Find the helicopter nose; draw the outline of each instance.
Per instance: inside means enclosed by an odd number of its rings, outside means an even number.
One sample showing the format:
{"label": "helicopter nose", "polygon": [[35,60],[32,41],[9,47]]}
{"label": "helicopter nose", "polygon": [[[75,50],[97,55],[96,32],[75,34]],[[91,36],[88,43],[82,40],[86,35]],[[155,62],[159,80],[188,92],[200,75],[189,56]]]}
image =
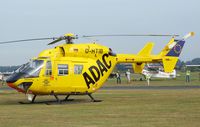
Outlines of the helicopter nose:
{"label": "helicopter nose", "polygon": [[8,86],[12,88],[16,89],[16,86],[12,83],[7,83]]}
{"label": "helicopter nose", "polygon": [[7,78],[6,82],[9,83],[14,83],[15,82],[23,76],[23,75],[16,73],[13,74],[9,77]]}
{"label": "helicopter nose", "polygon": [[11,88],[15,89],[19,92],[25,93],[24,92],[24,90],[20,88],[17,87],[17,85],[16,87],[14,83],[7,83],[7,85]]}

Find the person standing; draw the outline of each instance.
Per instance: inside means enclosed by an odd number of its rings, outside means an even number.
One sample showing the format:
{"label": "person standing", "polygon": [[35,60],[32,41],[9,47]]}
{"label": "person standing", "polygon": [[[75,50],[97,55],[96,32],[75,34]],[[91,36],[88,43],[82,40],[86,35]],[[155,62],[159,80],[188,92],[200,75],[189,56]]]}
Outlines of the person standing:
{"label": "person standing", "polygon": [[186,82],[189,83],[190,81],[190,70],[187,70],[186,73]]}
{"label": "person standing", "polygon": [[200,72],[199,74],[199,82],[200,80]]}
{"label": "person standing", "polygon": [[130,83],[131,79],[130,76],[131,72],[130,74],[130,69],[129,69],[126,71],[127,83]]}
{"label": "person standing", "polygon": [[149,86],[150,85],[150,81],[151,75],[149,74],[146,75],[147,85]]}
{"label": "person standing", "polygon": [[116,72],[117,84],[121,84],[121,77],[119,72],[120,71]]}

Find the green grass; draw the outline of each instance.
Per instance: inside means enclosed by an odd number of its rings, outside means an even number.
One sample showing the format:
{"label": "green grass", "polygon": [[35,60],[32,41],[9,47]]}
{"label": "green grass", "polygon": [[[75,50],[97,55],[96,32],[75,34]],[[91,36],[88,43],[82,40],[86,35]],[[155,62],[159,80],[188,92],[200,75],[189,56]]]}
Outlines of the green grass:
{"label": "green grass", "polygon": [[[12,91],[3,91],[7,93],[0,93],[0,126],[5,127],[9,127],[13,126],[18,127],[36,127],[40,126],[45,127],[61,127],[65,126],[70,127],[137,127],[200,127],[200,89],[194,89],[192,90],[100,90],[96,93],[94,95],[95,98],[103,100],[102,102],[98,102],[96,103],[90,102],[88,96],[74,96],[70,97],[77,99],[66,104],[60,105],[46,105],[42,103],[36,104],[20,104],[17,102],[26,100],[25,96]],[[37,101],[53,100],[55,98],[48,96],[37,97]]]}

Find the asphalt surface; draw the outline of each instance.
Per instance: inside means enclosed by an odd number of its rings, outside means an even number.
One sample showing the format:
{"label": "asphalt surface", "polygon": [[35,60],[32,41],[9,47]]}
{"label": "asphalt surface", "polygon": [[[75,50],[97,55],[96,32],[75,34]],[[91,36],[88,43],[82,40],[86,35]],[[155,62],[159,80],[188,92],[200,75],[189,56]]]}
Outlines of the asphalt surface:
{"label": "asphalt surface", "polygon": [[[130,89],[135,90],[179,90],[194,89],[200,89],[200,86],[191,86],[187,85],[189,86],[104,86],[101,88],[99,89],[104,90],[126,90]],[[0,90],[15,90],[7,87],[5,87],[1,88],[0,86]]]}

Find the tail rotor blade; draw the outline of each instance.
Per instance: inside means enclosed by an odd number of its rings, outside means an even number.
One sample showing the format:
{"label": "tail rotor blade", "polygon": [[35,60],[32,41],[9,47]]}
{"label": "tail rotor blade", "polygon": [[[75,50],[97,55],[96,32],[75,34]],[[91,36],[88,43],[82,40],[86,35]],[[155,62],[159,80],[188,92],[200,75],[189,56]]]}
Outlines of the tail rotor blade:
{"label": "tail rotor blade", "polygon": [[185,40],[190,37],[194,36],[196,34],[193,32],[191,32],[189,33],[182,38]]}

